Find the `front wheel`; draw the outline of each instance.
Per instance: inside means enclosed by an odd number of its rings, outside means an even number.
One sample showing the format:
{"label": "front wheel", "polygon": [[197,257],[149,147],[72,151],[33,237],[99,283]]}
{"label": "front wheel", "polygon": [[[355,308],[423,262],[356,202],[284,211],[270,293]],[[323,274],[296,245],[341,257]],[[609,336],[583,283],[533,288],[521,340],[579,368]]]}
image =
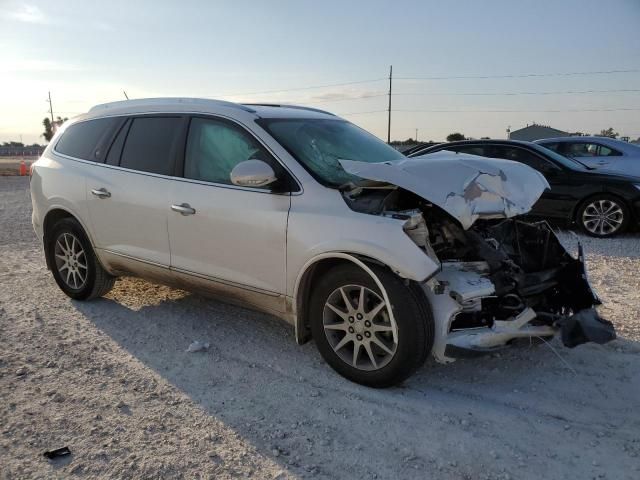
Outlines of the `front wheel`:
{"label": "front wheel", "polygon": [[384,300],[384,296],[371,276],[356,265],[345,264],[331,270],[316,284],[310,300],[310,319],[313,336],[320,353],[330,366],[343,376],[355,382],[372,387],[387,387],[402,382],[423,364],[433,345],[434,323],[423,293],[415,286],[407,285],[392,272],[374,265],[372,269],[385,288],[390,305]]}
{"label": "front wheel", "polygon": [[603,238],[610,237],[624,232],[628,226],[630,214],[628,209],[624,202],[614,196],[602,194],[585,201],[578,210],[576,219],[582,230],[587,234],[591,236]]}

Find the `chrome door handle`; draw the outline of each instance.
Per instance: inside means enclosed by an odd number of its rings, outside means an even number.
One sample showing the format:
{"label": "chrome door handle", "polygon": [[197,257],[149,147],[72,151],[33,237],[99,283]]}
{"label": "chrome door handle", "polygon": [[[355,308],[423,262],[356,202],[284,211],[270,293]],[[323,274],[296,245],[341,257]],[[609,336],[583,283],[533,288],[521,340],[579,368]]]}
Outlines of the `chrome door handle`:
{"label": "chrome door handle", "polygon": [[101,189],[92,189],[91,192],[94,196],[96,196],[100,198],[107,198],[111,197],[111,193],[109,192],[104,188],[99,188]]}
{"label": "chrome door handle", "polygon": [[184,216],[188,215],[192,215],[196,213],[196,210],[193,208],[187,203],[182,203],[184,204],[177,205],[175,204],[171,206],[172,210],[179,213]]}

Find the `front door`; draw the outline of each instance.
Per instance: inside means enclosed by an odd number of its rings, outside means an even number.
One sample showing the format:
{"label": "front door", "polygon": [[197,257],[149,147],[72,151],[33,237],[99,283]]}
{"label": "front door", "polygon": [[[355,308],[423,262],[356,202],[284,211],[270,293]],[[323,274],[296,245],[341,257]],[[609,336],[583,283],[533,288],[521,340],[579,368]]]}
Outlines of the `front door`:
{"label": "front door", "polygon": [[189,274],[215,283],[277,297],[283,301],[285,290],[286,258],[286,231],[290,200],[290,194],[273,193],[269,188],[251,188],[234,186],[230,180],[230,172],[237,163],[251,159],[259,159],[271,164],[278,173],[278,163],[257,140],[241,126],[223,119],[193,117],[190,123],[184,158],[184,179],[172,182],[167,209],[169,213],[168,228],[171,251],[171,268],[178,274]]}

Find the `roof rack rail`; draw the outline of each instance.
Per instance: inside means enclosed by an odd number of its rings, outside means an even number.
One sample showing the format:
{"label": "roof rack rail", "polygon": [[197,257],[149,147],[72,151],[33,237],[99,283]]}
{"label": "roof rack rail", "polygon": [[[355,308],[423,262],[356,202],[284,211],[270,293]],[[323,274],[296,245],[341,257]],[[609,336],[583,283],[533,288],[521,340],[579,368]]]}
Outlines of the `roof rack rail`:
{"label": "roof rack rail", "polygon": [[149,98],[126,100],[111,102],[97,105],[91,108],[88,112],[94,112],[100,110],[123,107],[146,107],[163,104],[162,105],[172,104],[179,105],[204,103],[213,104],[230,108],[236,108],[253,113],[256,111],[245,105],[221,100],[183,97],[160,97],[156,98]]}
{"label": "roof rack rail", "polygon": [[323,110],[311,107],[299,106],[300,105],[282,104],[260,103],[244,103],[241,105],[250,106],[257,106],[274,107],[289,108],[294,109],[311,111],[315,112],[329,115],[336,116],[336,115],[330,112]]}

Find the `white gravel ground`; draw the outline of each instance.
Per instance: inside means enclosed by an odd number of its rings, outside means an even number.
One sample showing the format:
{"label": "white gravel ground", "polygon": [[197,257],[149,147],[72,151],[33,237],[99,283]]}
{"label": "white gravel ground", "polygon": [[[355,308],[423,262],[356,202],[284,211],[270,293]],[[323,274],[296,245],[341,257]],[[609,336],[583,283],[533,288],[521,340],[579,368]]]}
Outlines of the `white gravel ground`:
{"label": "white gravel ground", "polygon": [[[637,234],[613,240],[584,240],[592,282],[605,303],[601,312],[615,323],[621,338],[605,346],[586,345],[569,350],[551,342],[562,360],[546,345],[522,345],[488,357],[444,366],[430,362],[400,388],[370,390],[345,381],[324,364],[312,343],[298,347],[288,326],[270,317],[136,279],[121,279],[107,298],[87,303],[71,301],[56,287],[31,229],[28,180],[10,176],[0,180],[0,478],[236,478],[295,478],[588,479],[640,479],[640,238]],[[44,459],[43,451],[68,445],[73,455],[57,462]],[[212,344],[208,350],[195,353],[184,352],[194,339]],[[568,244],[572,236],[562,234]]]}

